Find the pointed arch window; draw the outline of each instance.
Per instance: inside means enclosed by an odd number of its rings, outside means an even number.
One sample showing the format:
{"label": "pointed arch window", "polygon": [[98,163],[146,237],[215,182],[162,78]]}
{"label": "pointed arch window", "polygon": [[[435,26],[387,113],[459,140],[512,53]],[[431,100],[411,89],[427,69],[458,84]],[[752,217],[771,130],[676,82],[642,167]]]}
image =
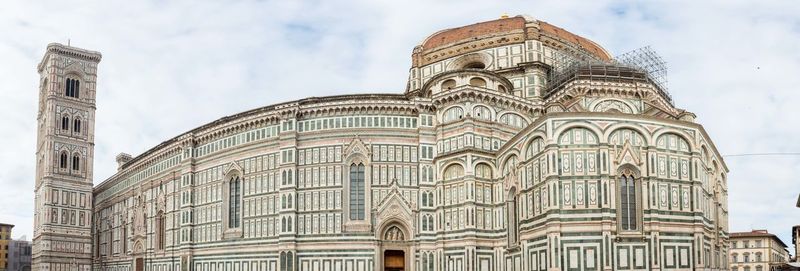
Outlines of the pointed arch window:
{"label": "pointed arch window", "polygon": [[230,180],[229,185],[229,207],[228,228],[239,228],[241,221],[240,203],[241,199],[241,183],[239,175],[233,175]]}
{"label": "pointed arch window", "polygon": [[517,204],[518,198],[516,190],[513,186],[509,192],[509,196],[506,203],[507,218],[508,222],[507,224],[508,240],[508,247],[515,246],[519,242],[518,231],[518,213]]}
{"label": "pointed arch window", "polygon": [[638,211],[635,179],[632,175],[624,174],[620,176],[620,183],[619,187],[620,197],[619,210],[621,227],[623,231],[638,231],[637,215]]}
{"label": "pointed arch window", "polygon": [[350,177],[349,196],[350,220],[365,220],[365,193],[364,170],[364,164],[360,163],[357,165],[355,164],[351,164],[350,169]]}
{"label": "pointed arch window", "polygon": [[70,120],[68,116],[63,116],[62,118],[61,129],[64,130],[68,130],[69,128],[69,126]]}
{"label": "pointed arch window", "polygon": [[60,156],[59,164],[60,168],[64,169],[68,168],[67,167],[68,160],[67,155],[65,152],[62,152]]}
{"label": "pointed arch window", "polygon": [[80,170],[80,160],[79,156],[75,155],[72,159],[72,169],[78,171],[76,170]]}
{"label": "pointed arch window", "polygon": [[156,249],[159,250],[164,250],[165,248],[165,234],[166,228],[165,215],[163,210],[162,210],[160,211],[159,211],[156,217]]}
{"label": "pointed arch window", "polygon": [[68,78],[67,77],[65,84],[65,96],[69,97],[78,98],[79,98],[80,92],[80,81],[76,79]]}
{"label": "pointed arch window", "polygon": [[76,133],[80,133],[81,131],[81,120],[77,118],[75,118],[73,124],[73,132]]}

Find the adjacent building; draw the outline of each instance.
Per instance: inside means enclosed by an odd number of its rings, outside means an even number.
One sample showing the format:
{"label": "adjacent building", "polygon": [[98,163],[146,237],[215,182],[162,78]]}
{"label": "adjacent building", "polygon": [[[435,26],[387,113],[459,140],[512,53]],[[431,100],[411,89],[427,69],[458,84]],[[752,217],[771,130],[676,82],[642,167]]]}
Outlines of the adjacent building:
{"label": "adjacent building", "polygon": [[730,270],[735,271],[756,271],[779,270],[786,267],[789,260],[789,255],[786,244],[777,237],[766,230],[755,230],[750,232],[736,232],[730,234],[730,240],[731,244],[730,255],[731,259]]}
{"label": "adjacent building", "polygon": [[0,271],[5,271],[8,267],[8,260],[9,244],[11,240],[11,235],[14,225],[8,224],[0,223]]}
{"label": "adjacent building", "polygon": [[[171,138],[137,156],[119,154],[117,173],[91,188],[94,116],[98,52],[51,43],[39,67],[41,85],[34,270],[133,270],[331,270],[449,270],[727,270],[729,249],[726,165],[705,129],[694,121],[695,115],[676,106],[666,89],[664,64],[652,50],[644,49],[614,57],[595,42],[548,23],[525,16],[515,16],[435,32],[413,49],[405,91],[306,98],[262,107],[222,118]],[[62,257],[72,252],[76,260]]]}
{"label": "adjacent building", "polygon": [[800,225],[795,225],[797,226],[792,227],[792,242],[795,248],[795,251],[794,255],[795,259],[794,261],[796,262],[800,262]]}
{"label": "adjacent building", "polygon": [[32,243],[26,240],[24,236],[19,239],[10,241],[8,249],[8,271],[28,271],[32,270],[31,267]]}

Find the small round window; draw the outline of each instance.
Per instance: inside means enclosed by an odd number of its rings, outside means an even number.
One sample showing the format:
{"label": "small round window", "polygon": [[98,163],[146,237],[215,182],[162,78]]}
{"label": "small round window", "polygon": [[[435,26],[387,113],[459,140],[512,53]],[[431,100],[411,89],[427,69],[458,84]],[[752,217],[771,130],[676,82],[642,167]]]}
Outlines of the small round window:
{"label": "small round window", "polygon": [[445,81],[441,84],[441,89],[444,90],[448,90],[454,88],[456,85],[456,81],[452,79],[449,79]]}
{"label": "small round window", "polygon": [[486,67],[484,63],[480,62],[470,62],[463,67],[466,69],[485,69]]}
{"label": "small round window", "polygon": [[487,84],[485,80],[481,78],[477,77],[474,77],[470,79],[469,84],[473,86],[480,87],[486,87]]}

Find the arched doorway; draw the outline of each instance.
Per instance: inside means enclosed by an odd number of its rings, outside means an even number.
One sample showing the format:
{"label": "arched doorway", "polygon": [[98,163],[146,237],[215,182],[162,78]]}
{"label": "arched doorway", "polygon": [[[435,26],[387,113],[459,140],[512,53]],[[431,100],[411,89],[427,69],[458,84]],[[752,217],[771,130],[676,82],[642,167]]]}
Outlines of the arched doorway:
{"label": "arched doorway", "polygon": [[381,259],[380,263],[375,267],[379,270],[392,271],[404,271],[411,270],[412,256],[410,248],[411,244],[409,238],[410,236],[406,227],[398,222],[392,222],[385,226],[383,231],[379,233],[381,249],[378,255]]}
{"label": "arched doorway", "polygon": [[384,266],[383,271],[405,271],[405,252],[401,250],[385,250],[384,253]]}

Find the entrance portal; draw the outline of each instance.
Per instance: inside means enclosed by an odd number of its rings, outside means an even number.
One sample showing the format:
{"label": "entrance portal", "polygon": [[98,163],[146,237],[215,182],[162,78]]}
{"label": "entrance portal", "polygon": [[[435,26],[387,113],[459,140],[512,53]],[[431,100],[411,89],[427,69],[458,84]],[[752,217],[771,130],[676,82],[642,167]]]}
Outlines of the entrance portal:
{"label": "entrance portal", "polygon": [[135,271],[144,271],[144,263],[143,258],[136,258],[135,261]]}
{"label": "entrance portal", "polygon": [[386,250],[384,253],[384,271],[405,271],[405,255],[404,251],[400,250]]}

